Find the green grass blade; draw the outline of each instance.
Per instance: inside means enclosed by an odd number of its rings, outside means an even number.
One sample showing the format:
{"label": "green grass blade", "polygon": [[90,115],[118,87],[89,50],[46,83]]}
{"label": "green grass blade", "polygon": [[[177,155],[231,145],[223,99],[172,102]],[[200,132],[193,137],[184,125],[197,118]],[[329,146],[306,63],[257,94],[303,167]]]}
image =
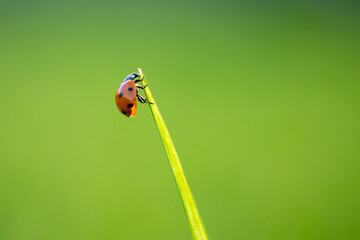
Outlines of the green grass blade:
{"label": "green grass blade", "polygon": [[[208,238],[207,234],[198,211],[193,197],[184,174],[179,158],[172,141],[169,133],[155,101],[152,95],[149,87],[146,87],[144,91],[149,102],[153,103],[155,104],[149,104],[151,110],[159,132],[164,146],[178,187],[183,203],[185,211],[187,215],[193,239],[200,240],[207,240]],[[141,69],[137,68],[143,80],[143,86],[148,86],[144,75]]]}

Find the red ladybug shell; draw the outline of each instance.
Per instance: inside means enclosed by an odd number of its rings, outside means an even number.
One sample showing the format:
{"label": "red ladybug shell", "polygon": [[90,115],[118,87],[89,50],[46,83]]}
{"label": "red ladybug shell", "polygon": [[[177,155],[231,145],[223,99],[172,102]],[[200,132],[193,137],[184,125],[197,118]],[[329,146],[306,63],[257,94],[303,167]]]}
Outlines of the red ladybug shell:
{"label": "red ladybug shell", "polygon": [[137,108],[137,91],[135,83],[133,80],[127,80],[121,84],[116,93],[116,104],[120,112],[124,114],[124,115],[128,117],[130,116],[135,117]]}

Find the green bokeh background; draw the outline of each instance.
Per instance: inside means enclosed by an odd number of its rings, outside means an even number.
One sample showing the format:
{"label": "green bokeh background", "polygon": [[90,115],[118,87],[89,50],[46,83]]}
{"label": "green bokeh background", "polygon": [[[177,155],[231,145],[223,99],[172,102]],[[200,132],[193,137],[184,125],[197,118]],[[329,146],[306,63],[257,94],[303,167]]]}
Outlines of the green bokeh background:
{"label": "green bokeh background", "polygon": [[354,1],[280,1],[276,2],[204,1],[74,1],[53,2],[45,1],[0,1],[0,108],[1,112],[0,153],[0,239],[8,240],[49,239],[190,239],[191,235],[179,195],[162,145],[149,109],[146,105],[138,106],[137,118],[127,119],[115,107],[115,93],[121,81],[138,67],[143,69],[174,141],[210,239],[360,239],[360,5]]}

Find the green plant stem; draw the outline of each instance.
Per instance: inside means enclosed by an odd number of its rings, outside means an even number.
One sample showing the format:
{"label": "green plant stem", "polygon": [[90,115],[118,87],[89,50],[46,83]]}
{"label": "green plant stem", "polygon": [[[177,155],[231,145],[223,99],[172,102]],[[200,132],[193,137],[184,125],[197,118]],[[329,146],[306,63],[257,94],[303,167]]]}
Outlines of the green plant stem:
{"label": "green plant stem", "polygon": [[200,240],[207,240],[208,238],[207,234],[198,211],[193,197],[184,174],[179,158],[174,146],[167,128],[149,88],[142,70],[138,67],[139,74],[141,75],[143,86],[147,86],[144,90],[148,101],[154,104],[149,104],[152,113],[165,148],[170,164],[175,179],[181,196],[186,214],[187,215],[193,239]]}

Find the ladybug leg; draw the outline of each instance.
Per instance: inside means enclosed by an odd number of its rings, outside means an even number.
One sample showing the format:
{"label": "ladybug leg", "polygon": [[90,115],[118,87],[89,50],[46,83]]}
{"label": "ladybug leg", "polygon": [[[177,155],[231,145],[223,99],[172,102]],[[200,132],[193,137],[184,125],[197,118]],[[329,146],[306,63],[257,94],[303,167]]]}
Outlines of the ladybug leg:
{"label": "ladybug leg", "polygon": [[[155,103],[150,102],[145,98],[138,93],[138,89],[136,92],[136,94],[138,99],[140,103],[146,103],[153,104]],[[136,84],[136,88],[143,89],[144,89],[149,85],[143,86]]]}
{"label": "ladybug leg", "polygon": [[151,102],[150,102],[142,96],[139,94],[137,94],[137,97],[140,103],[144,103],[155,104]]}
{"label": "ladybug leg", "polygon": [[[136,87],[142,89],[146,88],[140,85],[136,84]],[[136,82],[136,81],[135,80],[135,82]]]}
{"label": "ladybug leg", "polygon": [[146,99],[140,95],[138,93],[137,97],[140,103],[147,103],[147,99]]}
{"label": "ladybug leg", "polygon": [[134,81],[136,83],[144,81],[143,80],[143,78],[142,80],[140,75],[136,76],[141,78]]}
{"label": "ladybug leg", "polygon": [[[148,85],[143,86],[143,87],[137,84],[136,85],[137,87],[141,89],[143,89],[147,87]],[[144,81],[142,80],[144,79],[140,79],[133,81],[136,83]]]}
{"label": "ladybug leg", "polygon": [[148,85],[144,86],[143,86],[136,84],[136,87],[142,89],[146,89],[144,88],[148,87]]}

